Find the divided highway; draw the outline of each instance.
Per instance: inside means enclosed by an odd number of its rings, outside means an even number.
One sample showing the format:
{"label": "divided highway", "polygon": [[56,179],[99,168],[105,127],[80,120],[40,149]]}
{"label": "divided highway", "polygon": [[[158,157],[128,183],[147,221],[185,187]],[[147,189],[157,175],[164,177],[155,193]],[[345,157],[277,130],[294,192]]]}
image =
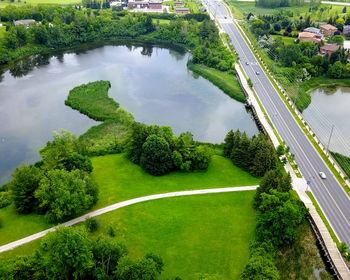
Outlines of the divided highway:
{"label": "divided highway", "polygon": [[[257,94],[278,133],[290,148],[291,152],[295,154],[295,160],[305,179],[311,182],[311,190],[340,241],[343,241],[350,245],[350,199],[304,133],[286,106],[255,57],[242,35],[230,17],[225,7],[219,1],[211,1],[209,6],[204,0],[206,5],[216,17],[223,29],[230,37],[237,53],[239,55],[241,64],[246,74],[252,81]],[[319,175],[321,171],[325,173],[327,178],[322,180]]]}

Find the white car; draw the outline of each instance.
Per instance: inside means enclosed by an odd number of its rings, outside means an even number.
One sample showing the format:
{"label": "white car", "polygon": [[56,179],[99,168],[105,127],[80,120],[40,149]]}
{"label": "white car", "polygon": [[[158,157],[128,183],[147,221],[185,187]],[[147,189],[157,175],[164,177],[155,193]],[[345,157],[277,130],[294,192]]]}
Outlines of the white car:
{"label": "white car", "polygon": [[326,174],[323,172],[319,172],[319,176],[323,179],[326,179]]}
{"label": "white car", "polygon": [[256,71],[256,75],[260,75],[260,72],[258,71]]}

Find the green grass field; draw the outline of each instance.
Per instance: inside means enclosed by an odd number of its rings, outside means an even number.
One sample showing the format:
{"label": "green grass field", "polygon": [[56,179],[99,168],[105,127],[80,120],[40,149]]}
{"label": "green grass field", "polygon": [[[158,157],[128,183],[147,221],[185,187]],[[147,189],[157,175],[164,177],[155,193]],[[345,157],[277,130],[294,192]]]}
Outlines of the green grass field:
{"label": "green grass field", "polygon": [[279,37],[282,38],[283,43],[286,45],[294,44],[294,42],[296,39],[296,38],[284,36],[274,35],[271,36],[275,39]]}
{"label": "green grass field", "polygon": [[77,4],[81,4],[81,0],[22,0],[19,2],[16,0],[12,3],[8,0],[4,0],[6,1],[0,1],[0,8],[3,8],[8,5],[13,5],[20,6],[28,4],[34,5],[43,4],[63,5],[70,5]]}
{"label": "green grass field", "polygon": [[[253,240],[256,215],[251,205],[255,191],[243,192],[169,198],[137,204],[108,213],[96,218],[101,225],[98,231],[93,233],[94,237],[107,233],[109,226],[115,228],[117,237],[123,240],[133,257],[140,257],[146,253],[151,252],[158,254],[163,258],[165,265],[161,279],[173,279],[177,276],[184,280],[199,279],[203,275],[209,275],[213,277],[208,279],[232,280],[239,279],[239,275],[248,261],[249,253],[249,244]],[[31,254],[39,244],[39,240],[1,255],[0,259],[23,254]]]}
{"label": "green grass field", "polygon": [[[317,5],[315,4],[306,4],[301,6],[297,6],[276,8],[264,8],[255,6],[255,2],[242,2],[229,0],[228,2],[231,7],[233,7],[233,12],[238,19],[242,19],[245,17],[242,15],[247,15],[250,13],[257,15],[273,15],[279,11],[283,11],[292,12],[294,17],[298,18],[301,16],[305,17],[310,15],[312,20],[323,21],[328,21],[329,17],[334,17],[338,15],[342,15],[343,6],[324,4]],[[317,11],[313,11],[309,14],[309,7],[319,6]],[[329,11],[328,9],[322,13],[320,10],[321,7],[332,7]]]}
{"label": "green grass field", "polygon": [[[140,167],[134,164],[126,158],[124,154],[116,154],[92,158],[94,168],[93,175],[99,185],[99,199],[93,210],[125,200],[147,195],[172,191],[211,188],[256,185],[259,183],[259,179],[253,177],[249,174],[234,166],[230,160],[220,156],[214,155],[211,163],[207,171],[194,172],[190,173],[180,172],[175,172],[162,176],[156,177],[147,173]],[[2,245],[40,231],[52,226],[45,221],[43,216],[33,214],[27,215],[17,215],[11,205],[0,210],[0,219],[2,223],[2,227],[0,230],[0,245]]]}

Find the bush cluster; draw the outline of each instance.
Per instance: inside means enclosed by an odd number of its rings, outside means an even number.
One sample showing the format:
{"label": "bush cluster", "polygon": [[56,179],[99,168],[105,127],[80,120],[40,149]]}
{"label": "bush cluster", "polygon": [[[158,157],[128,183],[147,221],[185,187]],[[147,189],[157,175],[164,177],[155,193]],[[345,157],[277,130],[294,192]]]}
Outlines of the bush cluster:
{"label": "bush cluster", "polygon": [[97,187],[90,175],[92,168],[91,160],[86,156],[81,153],[83,149],[79,141],[72,135],[68,132],[62,131],[61,134],[54,134],[54,141],[49,141],[46,146],[40,150],[42,161],[34,165],[23,165],[15,170],[12,180],[8,184],[17,213],[29,213],[33,212],[41,214],[45,214],[46,219],[50,222],[58,222],[75,215],[80,214],[93,206],[97,200]]}
{"label": "bush cluster", "polygon": [[127,252],[127,248],[121,243],[113,239],[103,236],[95,240],[90,239],[85,231],[75,228],[63,228],[51,233],[44,237],[39,250],[36,251],[34,255],[27,257],[18,257],[14,259],[8,259],[0,263],[0,279],[5,279],[9,280],[22,279],[40,280],[53,279],[61,280],[68,279],[87,279],[96,280],[100,279],[111,280],[142,280],[144,279],[153,280],[157,279],[163,270],[164,263],[160,257],[151,253],[147,254],[142,258],[134,260],[130,258]]}
{"label": "bush cluster", "polygon": [[135,122],[132,127],[132,133],[131,133],[127,150],[128,157],[135,163],[141,165],[148,173],[155,175],[160,175],[165,174],[173,170],[193,171],[194,170],[203,170],[208,167],[211,157],[211,149],[205,145],[198,145],[193,139],[193,135],[188,132],[180,134],[178,137],[174,135],[170,127],[160,127],[155,125],[147,126],[147,125]]}
{"label": "bush cluster", "polygon": [[278,163],[278,159],[274,148],[269,138],[265,135],[261,133],[257,136],[253,136],[253,138],[249,138],[246,133],[242,133],[238,130],[234,132],[232,130],[225,136],[224,149],[223,147],[225,157],[231,158],[234,164],[246,171],[250,172],[253,176],[260,177],[264,175],[268,171],[272,170],[276,168]]}

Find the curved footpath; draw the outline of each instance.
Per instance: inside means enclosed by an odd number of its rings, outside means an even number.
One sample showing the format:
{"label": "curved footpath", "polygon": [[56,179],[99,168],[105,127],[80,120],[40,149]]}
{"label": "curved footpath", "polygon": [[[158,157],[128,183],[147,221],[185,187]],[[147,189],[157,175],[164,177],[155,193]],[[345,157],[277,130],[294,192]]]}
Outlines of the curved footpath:
{"label": "curved footpath", "polygon": [[111,205],[94,211],[74,219],[66,222],[62,224],[48,229],[26,237],[13,242],[7,244],[0,247],[0,253],[10,250],[40,238],[44,236],[49,232],[57,230],[59,226],[64,226],[68,227],[84,221],[88,218],[98,216],[118,209],[123,207],[142,202],[164,198],[182,196],[195,195],[216,193],[220,193],[241,191],[245,191],[256,190],[258,186],[245,186],[243,187],[230,187],[226,188],[206,189],[199,190],[181,191],[159,194],[145,196],[128,200]]}

